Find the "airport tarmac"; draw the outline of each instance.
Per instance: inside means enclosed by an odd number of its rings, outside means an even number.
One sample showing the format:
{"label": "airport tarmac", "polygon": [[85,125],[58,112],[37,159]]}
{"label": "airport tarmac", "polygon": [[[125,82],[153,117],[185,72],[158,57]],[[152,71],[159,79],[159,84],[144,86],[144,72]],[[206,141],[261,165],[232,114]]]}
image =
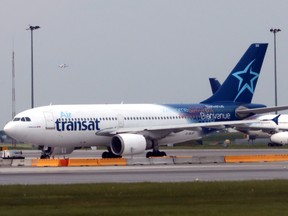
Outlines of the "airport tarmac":
{"label": "airport tarmac", "polygon": [[[288,154],[288,149],[270,148],[268,149],[160,149],[167,153],[167,156],[218,156],[239,155],[251,155],[274,154]],[[102,153],[106,150],[76,150],[71,153],[65,157],[74,158],[101,158]],[[39,158],[41,154],[41,151],[37,150],[24,150],[22,155],[26,158]],[[134,157],[132,158],[138,158],[145,157],[146,155],[146,151],[145,153],[132,156]],[[131,158],[131,156],[126,156],[126,158]],[[58,158],[63,158],[63,155]]]}
{"label": "airport tarmac", "polygon": [[288,162],[280,162],[276,163],[256,163],[234,164],[213,164],[191,165],[177,165],[133,166],[92,167],[4,167],[0,169],[0,185],[20,184],[24,185],[47,184],[75,184],[98,183],[127,183],[150,182],[184,182],[207,181],[227,181],[250,180],[261,180],[284,179],[288,179]]}
{"label": "airport tarmac", "polygon": [[[232,163],[210,164],[196,164],[174,165],[153,165],[147,166],[142,165],[134,166],[82,167],[0,167],[0,184],[63,184],[102,183],[125,183],[148,182],[179,182],[202,181],[227,181],[250,180],[288,179],[288,162],[273,162],[269,163]],[[219,150],[166,150],[167,154],[171,156],[213,156],[259,154],[259,155],[268,154],[288,154],[288,149],[242,149],[240,150],[223,149]],[[103,152],[99,150],[78,150],[69,156],[70,158],[85,157],[100,157]],[[22,151],[28,157],[39,157],[40,151]],[[139,155],[134,157],[144,157],[144,155]]]}

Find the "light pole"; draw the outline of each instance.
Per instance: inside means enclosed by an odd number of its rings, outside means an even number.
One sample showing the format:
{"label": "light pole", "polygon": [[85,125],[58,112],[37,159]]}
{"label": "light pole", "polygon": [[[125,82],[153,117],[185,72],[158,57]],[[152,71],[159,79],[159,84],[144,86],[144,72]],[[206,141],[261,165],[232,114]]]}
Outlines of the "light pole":
{"label": "light pole", "polygon": [[34,108],[34,82],[33,67],[33,31],[38,29],[41,27],[39,26],[31,26],[31,25],[25,30],[30,30],[31,32],[31,108]]}
{"label": "light pole", "polygon": [[[277,74],[276,59],[276,33],[280,32],[281,30],[282,29],[271,28],[270,31],[271,32],[274,34],[274,69],[275,85],[275,106],[277,106]],[[275,115],[276,114],[279,112],[275,111]]]}

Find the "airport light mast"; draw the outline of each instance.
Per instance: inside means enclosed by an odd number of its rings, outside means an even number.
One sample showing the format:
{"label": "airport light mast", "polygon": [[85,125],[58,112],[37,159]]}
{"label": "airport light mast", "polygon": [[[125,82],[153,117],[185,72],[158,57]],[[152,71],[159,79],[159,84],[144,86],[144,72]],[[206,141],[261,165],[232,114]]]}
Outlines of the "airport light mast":
{"label": "airport light mast", "polygon": [[[15,58],[14,45],[14,41],[13,43],[12,60],[12,118],[13,120],[16,114],[16,100],[15,93],[16,95],[15,84],[15,60],[14,56]],[[12,138],[12,146],[15,147],[16,147],[16,140]]]}
{"label": "airport light mast", "polygon": [[33,26],[29,25],[29,26],[30,27],[25,30],[30,30],[31,32],[31,108],[34,108],[34,81],[33,66],[33,31],[38,29],[41,27],[39,26]]}
{"label": "airport light mast", "polygon": [[[281,30],[282,29],[271,28],[270,31],[271,32],[274,34],[274,75],[275,79],[274,77],[275,81],[274,79],[275,83],[275,106],[277,106],[277,74],[276,59],[276,33],[280,32]],[[275,111],[275,115],[276,114],[279,112]]]}

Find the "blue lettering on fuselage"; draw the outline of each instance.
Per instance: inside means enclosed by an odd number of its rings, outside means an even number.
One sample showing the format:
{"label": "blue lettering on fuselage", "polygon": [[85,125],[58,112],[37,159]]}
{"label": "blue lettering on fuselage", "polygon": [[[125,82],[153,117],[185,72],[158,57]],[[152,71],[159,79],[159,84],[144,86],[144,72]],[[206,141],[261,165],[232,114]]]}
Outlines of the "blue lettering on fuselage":
{"label": "blue lettering on fuselage", "polygon": [[60,121],[58,118],[55,123],[56,125],[56,130],[59,131],[96,131],[100,130],[99,125],[100,121],[96,118],[95,120],[70,120],[68,119]]}
{"label": "blue lettering on fuselage", "polygon": [[60,114],[60,118],[71,118],[71,113],[67,112],[63,112],[63,110]]}

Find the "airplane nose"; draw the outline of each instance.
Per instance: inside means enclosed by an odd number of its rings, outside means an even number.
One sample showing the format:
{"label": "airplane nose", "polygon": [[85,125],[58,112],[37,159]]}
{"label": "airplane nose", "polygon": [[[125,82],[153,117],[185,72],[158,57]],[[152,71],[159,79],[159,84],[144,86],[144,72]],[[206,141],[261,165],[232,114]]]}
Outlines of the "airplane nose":
{"label": "airplane nose", "polygon": [[27,126],[24,127],[22,124],[17,121],[10,121],[4,126],[4,130],[5,134],[12,138],[16,140],[25,142],[28,136],[29,137],[31,138],[31,134],[28,133],[25,129]]}
{"label": "airplane nose", "polygon": [[10,122],[8,123],[4,126],[4,131],[8,136],[11,130],[11,126]]}
{"label": "airplane nose", "polygon": [[4,131],[8,136],[13,137],[13,136],[15,132],[15,128],[13,123],[12,122],[8,122],[4,127]]}

